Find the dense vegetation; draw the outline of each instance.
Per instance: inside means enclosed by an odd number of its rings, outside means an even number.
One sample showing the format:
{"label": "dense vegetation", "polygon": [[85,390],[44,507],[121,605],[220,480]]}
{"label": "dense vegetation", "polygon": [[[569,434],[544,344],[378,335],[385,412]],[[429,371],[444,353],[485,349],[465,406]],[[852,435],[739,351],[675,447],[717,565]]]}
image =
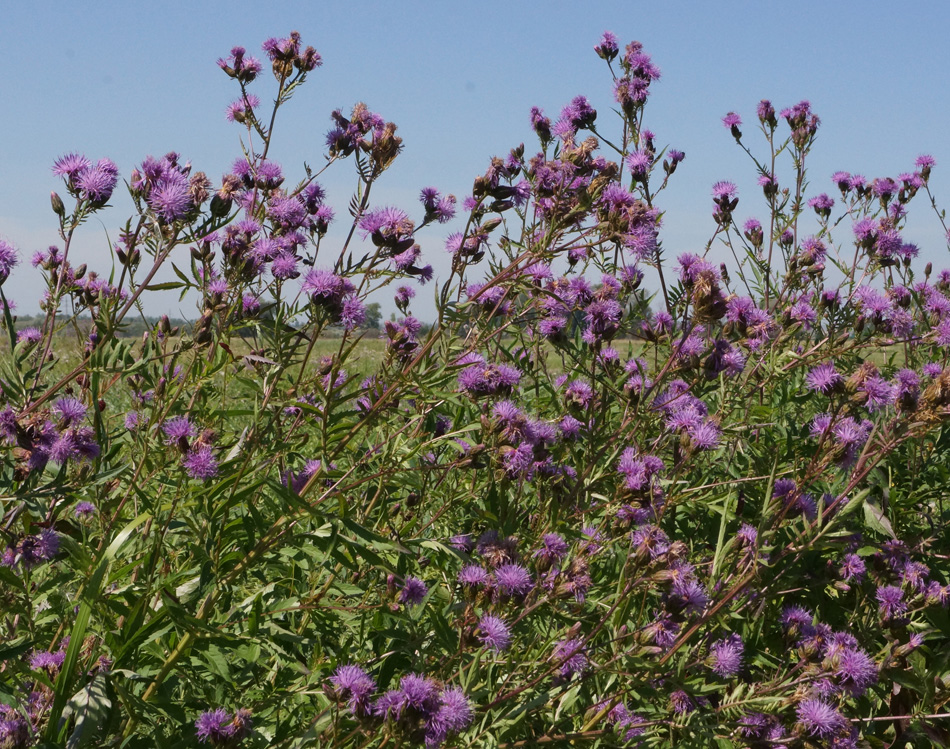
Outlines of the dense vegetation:
{"label": "dense vegetation", "polygon": [[[19,326],[0,286],[8,350],[0,365],[0,628],[0,746],[429,746],[862,747],[947,745],[950,639],[946,489],[950,440],[950,273],[922,269],[902,233],[910,203],[929,198],[930,156],[895,178],[836,173],[826,193],[810,194],[805,168],[820,122],[806,101],[780,111],[762,100],[750,129],[732,112],[722,121],[760,177],[759,217],[740,219],[738,190],[728,181],[712,186],[711,238],[704,251],[667,258],[660,237],[662,194],[685,156],[647,128],[646,103],[660,72],[637,41],[622,49],[609,32],[595,48],[612,79],[617,109],[609,124],[580,96],[554,120],[531,110],[538,143],[492,159],[461,204],[462,229],[445,240],[453,271],[437,282],[438,314],[427,331],[411,312],[417,287],[433,280],[416,238],[456,216],[457,199],[425,187],[415,213],[372,203],[371,190],[403,148],[395,126],[362,104],[333,113],[323,168],[286,176],[272,154],[276,117],[322,61],[294,35],[264,42],[264,65],[238,46],[218,64],[240,93],[227,115],[243,132],[244,154],[217,184],[173,153],[144,159],[126,181],[136,208],[113,250],[119,271],[108,277],[70,263],[70,245],[89,217],[105,209],[120,178],[115,163],[67,153],[52,168],[63,183],[52,204],[63,241],[32,258],[48,282],[41,321]],[[200,298],[196,323],[177,331],[164,317],[135,339],[124,335],[145,294],[173,288]],[[357,180],[348,218],[334,216],[318,180],[324,171],[350,164]],[[401,317],[387,322],[374,357],[365,329],[367,297],[391,286]],[[0,244],[0,281],[8,280],[19,254],[6,241]],[[275,104],[266,114],[252,90],[271,80]],[[70,360],[57,342],[65,330],[83,338]],[[706,257],[723,246],[734,261],[718,267]],[[325,240],[333,221],[344,224],[342,245]],[[177,281],[153,281],[169,265]]]}

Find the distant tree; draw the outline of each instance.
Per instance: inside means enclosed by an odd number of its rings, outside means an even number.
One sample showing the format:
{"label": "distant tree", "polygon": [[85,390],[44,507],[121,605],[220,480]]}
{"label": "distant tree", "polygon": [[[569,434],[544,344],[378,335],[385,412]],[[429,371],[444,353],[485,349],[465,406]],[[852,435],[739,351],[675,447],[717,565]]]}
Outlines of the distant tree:
{"label": "distant tree", "polygon": [[370,329],[378,329],[382,320],[381,305],[375,301],[365,306],[365,320],[364,327]]}

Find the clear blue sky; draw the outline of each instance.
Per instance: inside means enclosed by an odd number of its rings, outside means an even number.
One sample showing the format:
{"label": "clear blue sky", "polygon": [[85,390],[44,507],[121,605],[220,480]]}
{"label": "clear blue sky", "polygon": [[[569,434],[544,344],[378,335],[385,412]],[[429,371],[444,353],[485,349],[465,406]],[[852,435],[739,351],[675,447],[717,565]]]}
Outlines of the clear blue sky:
{"label": "clear blue sky", "polygon": [[[146,155],[176,150],[216,181],[239,153],[240,127],[223,120],[236,89],[214,63],[238,43],[260,58],[261,41],[297,29],[325,60],[282,114],[271,153],[292,179],[302,175],[302,162],[321,164],[330,110],[362,101],[399,126],[406,149],[373,193],[379,204],[395,204],[415,214],[417,190],[429,184],[463,198],[490,158],[523,141],[534,148],[527,112],[536,104],[554,118],[571,97],[585,93],[607,121],[612,102],[609,73],[591,49],[605,29],[615,31],[622,43],[639,38],[663,73],[648,106],[647,122],[659,142],[687,152],[661,205],[667,212],[662,238],[669,253],[700,250],[711,231],[709,188],[714,181],[728,178],[740,184],[739,218],[765,213],[752,167],[719,121],[729,109],[744,115],[747,142],[755,147],[755,105],[764,96],[781,108],[808,97],[823,122],[811,170],[811,194],[835,191],[828,177],[836,169],[888,177],[911,169],[916,155],[929,152],[938,160],[931,187],[950,206],[949,47],[946,42],[950,5],[937,2],[604,2],[370,2],[366,3],[83,2],[9,3],[0,26],[2,124],[0,128],[0,236],[20,248],[24,262],[6,288],[23,313],[36,312],[41,285],[28,260],[33,251],[57,241],[47,195],[60,186],[49,170],[54,158],[70,150],[115,160],[125,178]],[[107,274],[110,263],[104,228],[113,236],[130,209],[125,201],[113,199],[114,207],[81,229],[76,258]],[[908,233],[938,268],[949,264],[939,223],[919,202]],[[347,164],[322,180],[341,215],[355,183]],[[422,236],[423,251],[439,272],[447,269],[441,242],[451,228],[439,227]],[[193,316],[193,309],[167,296],[146,310]],[[266,75],[255,89],[266,103],[271,91]]]}

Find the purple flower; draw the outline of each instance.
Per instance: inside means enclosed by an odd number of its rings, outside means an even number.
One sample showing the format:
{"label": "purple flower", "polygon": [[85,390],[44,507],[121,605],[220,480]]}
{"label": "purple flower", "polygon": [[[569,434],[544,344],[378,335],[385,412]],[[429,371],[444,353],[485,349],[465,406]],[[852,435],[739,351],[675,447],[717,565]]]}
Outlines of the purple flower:
{"label": "purple flower", "polygon": [[376,682],[361,667],[352,664],[341,666],[337,668],[330,680],[340,697],[348,700],[348,705],[352,714],[356,716],[368,714],[369,708],[369,697],[376,689]]}
{"label": "purple flower", "polygon": [[112,160],[105,158],[99,160],[96,166],[82,172],[75,178],[74,182],[82,197],[97,205],[105,204],[111,196],[116,185],[118,177],[118,169]]}
{"label": "purple flower", "polygon": [[516,369],[506,365],[484,364],[467,367],[458,375],[458,383],[460,388],[475,397],[499,394],[508,394],[520,382],[521,373]]}
{"label": "purple flower", "polygon": [[638,527],[633,533],[631,539],[631,546],[638,552],[648,554],[651,560],[659,557],[669,551],[670,547],[670,542],[668,536],[657,526],[650,524],[645,524]]}
{"label": "purple flower", "polygon": [[2,284],[9,276],[13,269],[19,262],[18,254],[13,246],[0,238],[0,284]]}
{"label": "purple flower", "polygon": [[738,542],[746,546],[754,547],[757,542],[757,529],[753,526],[747,523],[743,523],[736,535]]}
{"label": "purple flower", "polygon": [[875,594],[878,602],[880,612],[884,621],[889,621],[897,618],[908,610],[908,605],[903,599],[903,592],[901,588],[896,586],[879,586]]}
{"label": "purple flower", "polygon": [[674,713],[681,714],[686,714],[692,712],[696,709],[696,705],[692,698],[683,690],[677,690],[670,694],[670,700]]}
{"label": "purple flower", "polygon": [[522,596],[528,593],[534,585],[530,573],[524,568],[519,565],[510,563],[499,566],[495,571],[495,582],[499,593],[509,596]]}
{"label": "purple flower", "polygon": [[483,645],[488,648],[497,652],[501,652],[507,649],[510,643],[511,637],[509,629],[506,623],[500,618],[490,615],[484,615],[480,620],[478,626],[478,638]]}
{"label": "purple flower", "polygon": [[719,640],[710,647],[710,665],[714,673],[723,677],[735,676],[741,670],[744,648],[743,640],[735,633],[725,638]]}
{"label": "purple flower", "polygon": [[867,397],[865,405],[869,412],[873,413],[883,409],[895,402],[897,394],[897,390],[893,385],[877,375],[866,378],[859,388],[859,390],[865,393]]}
{"label": "purple flower", "polygon": [[57,401],[52,410],[60,419],[63,427],[67,427],[82,421],[85,417],[87,409],[83,403],[77,399],[73,398],[62,398]]}
{"label": "purple flower", "polygon": [[786,607],[783,611],[780,618],[780,623],[788,635],[794,638],[807,631],[812,628],[814,618],[812,613],[807,609],[798,605]]}
{"label": "purple flower", "polygon": [[859,582],[864,579],[866,572],[866,566],[863,560],[857,554],[849,553],[843,559],[839,572],[843,580],[849,582],[853,580]]}
{"label": "purple flower", "polygon": [[542,547],[534,552],[533,556],[545,562],[550,563],[557,561],[564,557],[568,551],[568,545],[561,535],[553,533],[543,535],[542,542]]}
{"label": "purple flower", "polygon": [[78,176],[91,168],[91,162],[83,155],[74,153],[70,153],[58,158],[54,163],[52,170],[53,174],[68,180],[71,186],[75,187],[75,181]]}
{"label": "purple flower", "polygon": [[588,408],[592,402],[594,397],[594,391],[590,384],[582,380],[575,380],[567,385],[565,392],[565,399],[569,405],[575,404],[583,409]]}
{"label": "purple flower", "polygon": [[17,749],[30,746],[32,733],[30,721],[25,717],[14,707],[5,704],[0,706],[0,744]]}
{"label": "purple flower", "polygon": [[838,391],[844,383],[844,379],[835,369],[833,362],[828,362],[812,368],[806,376],[805,381],[806,385],[810,390],[821,393],[826,396]]}
{"label": "purple flower", "polygon": [[224,708],[218,708],[214,710],[202,713],[196,721],[195,725],[197,738],[203,743],[208,743],[218,746],[224,745],[230,741],[234,731],[231,715]]}
{"label": "purple flower", "polygon": [[259,98],[253,94],[246,94],[241,99],[237,100],[229,105],[226,110],[226,119],[230,122],[245,122],[248,114],[253,114],[253,110],[259,106],[260,102]]}
{"label": "purple flower", "polygon": [[468,565],[459,572],[458,578],[458,582],[464,586],[472,588],[488,584],[490,580],[488,573],[481,567],[477,565]]}
{"label": "purple flower", "polygon": [[834,207],[834,200],[826,194],[823,193],[811,198],[807,201],[809,206],[813,208],[820,215],[826,215]]}
{"label": "purple flower", "polygon": [[652,164],[652,160],[651,153],[644,149],[640,149],[631,153],[627,158],[627,165],[630,170],[632,178],[637,181],[644,181]]}
{"label": "purple flower", "polygon": [[29,327],[17,331],[16,343],[22,343],[28,346],[36,345],[42,338],[42,333],[37,327]]}
{"label": "purple flower", "polygon": [[81,501],[75,505],[73,512],[76,517],[82,520],[90,518],[95,514],[96,510],[95,506],[91,503],[87,501]]}
{"label": "purple flower", "polygon": [[171,223],[184,217],[194,206],[188,180],[182,173],[175,169],[168,169],[150,190],[148,197],[148,204],[159,218],[166,223]]}
{"label": "purple flower", "polygon": [[735,199],[737,188],[734,183],[727,181],[720,181],[713,184],[712,194],[713,198],[718,201]]}
{"label": "purple flower", "polygon": [[167,419],[161,427],[166,436],[165,444],[173,445],[184,439],[194,436],[196,430],[189,420],[187,416],[180,416]]}
{"label": "purple flower", "polygon": [[697,613],[703,611],[709,602],[709,597],[702,585],[694,579],[677,578],[673,584],[669,601],[670,605],[677,610],[682,610],[688,613]]}
{"label": "purple flower", "polygon": [[438,684],[433,680],[418,674],[409,674],[401,678],[399,689],[391,690],[376,700],[373,706],[373,712],[383,718],[392,717],[399,719],[408,711],[412,711],[416,717],[424,719],[434,717],[440,706]]}
{"label": "purple flower", "polygon": [[182,464],[189,477],[203,481],[215,477],[218,472],[218,462],[214,455],[211,446],[200,444],[192,448],[182,460]]}
{"label": "purple flower", "polygon": [[878,680],[878,669],[875,663],[864,651],[857,648],[845,648],[832,659],[836,662],[834,673],[839,680],[843,688],[852,696],[860,696],[872,685]]}
{"label": "purple flower", "polygon": [[428,592],[426,584],[419,578],[412,576],[408,576],[399,595],[399,601],[408,606],[418,605],[423,601]]}
{"label": "purple flower", "polygon": [[599,44],[594,47],[594,51],[603,59],[609,62],[615,58],[619,50],[617,37],[611,31],[605,31],[602,36]]}
{"label": "purple flower", "polygon": [[562,680],[569,680],[573,675],[582,673],[587,670],[589,663],[583,638],[569,638],[559,642],[554,646],[553,658],[559,667],[559,675]]}
{"label": "purple flower", "polygon": [[738,128],[742,123],[741,117],[736,112],[728,112],[722,119],[723,124],[727,129]]}
{"label": "purple flower", "polygon": [[797,708],[798,721],[807,732],[825,739],[847,727],[847,720],[832,706],[820,699],[808,699],[802,701]]}
{"label": "purple flower", "polygon": [[472,717],[471,705],[461,688],[453,687],[443,690],[439,696],[440,706],[436,714],[427,721],[425,733],[426,747],[437,747],[445,740],[450,733],[456,733],[464,729],[471,723]]}
{"label": "purple flower", "polygon": [[717,447],[719,444],[721,433],[719,428],[713,423],[709,421],[691,426],[687,431],[691,443],[694,448],[698,450],[711,450]]}
{"label": "purple flower", "polygon": [[33,650],[29,658],[29,665],[32,670],[44,670],[53,675],[57,674],[61,668],[65,660],[65,648],[52,652],[41,650]]}

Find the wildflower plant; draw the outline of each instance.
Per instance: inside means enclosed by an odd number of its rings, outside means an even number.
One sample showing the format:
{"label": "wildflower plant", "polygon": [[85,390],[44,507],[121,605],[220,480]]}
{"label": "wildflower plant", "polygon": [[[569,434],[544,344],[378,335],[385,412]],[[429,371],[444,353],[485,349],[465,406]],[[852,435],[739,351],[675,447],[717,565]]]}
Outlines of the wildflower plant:
{"label": "wildflower plant", "polygon": [[[686,156],[648,128],[647,103],[661,72],[642,45],[605,34],[595,48],[611,78],[616,111],[606,118],[578,95],[554,118],[529,110],[536,141],[491,159],[462,200],[425,186],[415,206],[378,205],[372,190],[404,148],[396,126],[362,103],[332,113],[319,168],[279,165],[279,118],[323,60],[294,33],[264,42],[262,60],[238,46],[217,63],[236,91],[225,117],[240,131],[240,152],[218,181],[177,153],[146,157],[124,177],[115,163],[70,152],[55,161],[52,207],[62,241],[32,256],[46,283],[41,327],[18,328],[9,282],[20,253],[0,241],[0,300],[7,348],[0,364],[0,625],[0,746],[518,746],[771,747],[944,746],[950,690],[946,478],[950,465],[950,272],[918,267],[918,248],[902,237],[911,203],[935,203],[927,184],[936,161],[921,155],[905,174],[874,179],[839,171],[813,193],[807,167],[821,123],[807,101],[780,110],[762,100],[751,118],[729,111],[722,122],[757,176],[761,194],[745,196],[726,178],[710,186],[710,241],[671,258],[662,242],[663,195]],[[73,265],[72,242],[124,183],[135,206],[102,269]],[[148,293],[172,289],[199,301],[192,326],[175,330],[165,317],[141,340],[121,335]],[[386,353],[377,362],[365,354],[367,300],[390,292],[400,313],[379,333]],[[347,216],[336,216],[319,181],[329,169],[352,169],[356,185]],[[422,246],[444,241],[451,272],[436,281]],[[412,305],[430,281],[438,304],[430,326]],[[79,363],[62,353],[72,335]],[[332,333],[332,355],[317,346]]]}

